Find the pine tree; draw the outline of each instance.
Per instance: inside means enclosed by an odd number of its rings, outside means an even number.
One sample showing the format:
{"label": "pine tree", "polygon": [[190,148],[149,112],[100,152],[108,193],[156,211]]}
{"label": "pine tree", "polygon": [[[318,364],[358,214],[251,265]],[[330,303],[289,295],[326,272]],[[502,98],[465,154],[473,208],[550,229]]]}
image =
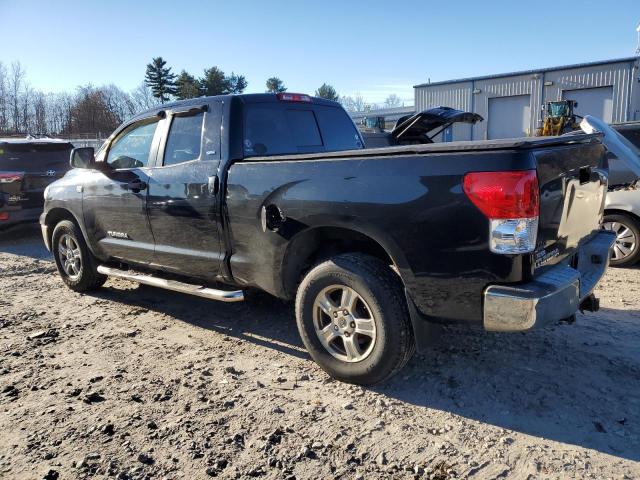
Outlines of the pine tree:
{"label": "pine tree", "polygon": [[328,84],[324,83],[315,93],[315,96],[318,97],[334,101],[339,101],[339,96],[336,91],[334,87]]}
{"label": "pine tree", "polygon": [[236,75],[233,71],[230,76],[226,78],[227,82],[228,93],[242,93],[247,87],[248,83],[243,75]]}
{"label": "pine tree", "polygon": [[175,83],[175,74],[171,73],[171,67],[165,67],[166,62],[162,57],[152,58],[152,62],[147,65],[145,78],[145,82],[152,90],[154,97],[158,98],[162,104],[170,99],[170,96],[176,94]]}
{"label": "pine tree", "polygon": [[227,94],[229,89],[229,84],[223,71],[216,66],[204,70],[204,77],[200,79],[201,90],[203,95],[207,96],[211,96]]}
{"label": "pine tree", "polygon": [[184,70],[182,71],[175,81],[176,91],[175,95],[177,99],[182,100],[198,97],[201,95],[200,82],[193,76]]}
{"label": "pine tree", "polygon": [[285,92],[287,89],[284,84],[282,80],[278,77],[270,77],[266,82],[266,93],[278,93]]}

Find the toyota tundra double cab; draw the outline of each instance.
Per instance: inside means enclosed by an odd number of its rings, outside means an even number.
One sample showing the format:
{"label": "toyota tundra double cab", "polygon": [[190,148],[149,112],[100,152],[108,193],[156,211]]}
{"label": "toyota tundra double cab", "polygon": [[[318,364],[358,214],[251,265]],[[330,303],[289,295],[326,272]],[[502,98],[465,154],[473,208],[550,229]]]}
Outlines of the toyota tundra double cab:
{"label": "toyota tundra double cab", "polygon": [[163,105],[132,118],[117,129],[96,154],[91,148],[76,148],[71,155],[72,171],[46,189],[44,211],[40,220],[45,243],[53,253],[60,276],[69,288],[81,292],[98,288],[111,276],[225,302],[243,301],[247,289],[259,289],[295,303],[298,330],[311,357],[334,378],[360,384],[381,383],[403,367],[414,352],[428,349],[435,325],[454,322],[500,332],[521,332],[572,318],[578,310],[598,309],[592,291],[607,267],[614,234],[600,229],[607,184],[607,159],[599,134],[433,144],[427,137],[421,144],[420,113],[405,120],[410,141],[398,136],[390,147],[365,149],[361,135],[339,103],[287,92],[278,94],[253,94],[200,98]]}

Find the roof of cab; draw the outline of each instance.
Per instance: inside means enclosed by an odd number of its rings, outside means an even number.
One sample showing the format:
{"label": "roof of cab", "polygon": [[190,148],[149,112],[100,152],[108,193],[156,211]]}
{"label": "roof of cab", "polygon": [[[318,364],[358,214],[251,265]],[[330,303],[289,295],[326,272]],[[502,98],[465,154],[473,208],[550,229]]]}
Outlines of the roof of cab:
{"label": "roof of cab", "polygon": [[[250,94],[234,94],[214,96],[197,97],[191,99],[175,101],[159,105],[151,109],[139,113],[127,121],[127,123],[132,120],[148,117],[156,114],[165,110],[169,110],[192,105],[201,105],[213,100],[218,101],[224,101],[233,98],[237,99],[244,103],[259,103],[280,102],[276,93],[252,93]],[[341,106],[338,102],[308,95],[312,99],[312,104],[332,106]]]}
{"label": "roof of cab", "polygon": [[37,138],[30,136],[25,137],[14,137],[0,138],[0,143],[9,144],[33,144],[37,145],[52,144],[69,144],[71,143],[67,140],[58,139],[45,137],[41,138]]}

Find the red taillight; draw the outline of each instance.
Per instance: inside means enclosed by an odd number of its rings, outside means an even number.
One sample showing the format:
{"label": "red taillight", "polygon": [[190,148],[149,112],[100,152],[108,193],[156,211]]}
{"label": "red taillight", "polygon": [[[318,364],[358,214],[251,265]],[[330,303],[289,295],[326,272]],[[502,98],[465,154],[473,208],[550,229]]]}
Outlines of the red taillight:
{"label": "red taillight", "polygon": [[304,94],[282,92],[277,94],[277,98],[281,101],[300,102],[312,102],[311,96]]}
{"label": "red taillight", "polygon": [[9,219],[9,212],[0,212],[0,221],[5,221]]}
{"label": "red taillight", "polygon": [[11,183],[13,182],[22,181],[23,175],[22,173],[10,172],[0,172],[0,183]]}
{"label": "red taillight", "polygon": [[464,192],[474,204],[487,218],[496,219],[530,218],[539,216],[539,194],[536,170],[501,172],[474,172],[466,174],[463,181]]}

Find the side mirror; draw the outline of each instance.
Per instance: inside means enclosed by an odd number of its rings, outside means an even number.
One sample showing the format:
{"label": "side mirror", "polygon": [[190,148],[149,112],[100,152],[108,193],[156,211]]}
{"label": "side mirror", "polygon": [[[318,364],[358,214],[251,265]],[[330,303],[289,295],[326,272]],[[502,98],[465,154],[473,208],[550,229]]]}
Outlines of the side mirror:
{"label": "side mirror", "polygon": [[83,147],[81,148],[76,148],[72,149],[70,156],[70,167],[75,168],[91,169],[96,168],[95,156],[93,147]]}

